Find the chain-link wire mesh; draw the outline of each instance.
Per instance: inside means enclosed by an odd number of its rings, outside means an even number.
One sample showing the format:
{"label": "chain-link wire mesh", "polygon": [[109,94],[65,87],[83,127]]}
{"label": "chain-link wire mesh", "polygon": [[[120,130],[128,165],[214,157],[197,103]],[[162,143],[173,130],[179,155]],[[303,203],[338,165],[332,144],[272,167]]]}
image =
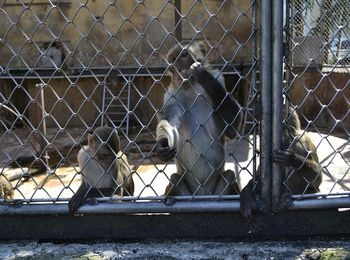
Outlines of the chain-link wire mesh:
{"label": "chain-link wire mesh", "polygon": [[[128,201],[127,206],[119,204],[122,212],[127,212],[140,201],[162,201],[174,203],[163,196],[169,183],[175,186],[181,182],[171,177],[183,167],[185,176],[193,176],[194,193],[175,197],[180,201],[196,200],[199,204],[181,204],[183,210],[203,210],[201,201],[205,200],[206,206],[220,208],[220,202],[229,201],[231,208],[240,205],[233,202],[239,198],[239,191],[252,177],[256,176],[256,190],[260,189],[258,123],[260,119],[258,101],[260,92],[268,90],[261,88],[257,69],[259,44],[258,23],[259,5],[254,1],[179,1],[68,1],[8,1],[0,1],[0,55],[0,147],[0,195],[3,202],[66,202],[76,195],[83,180],[87,179],[77,161],[78,152],[88,143],[88,138],[97,127],[107,124],[118,131],[121,150],[128,159],[127,175],[132,177],[135,187],[133,196],[116,197],[117,201]],[[349,37],[348,0],[286,1],[284,64],[286,80],[283,91],[286,96],[286,108],[272,113],[283,113],[281,152],[272,155],[273,161],[287,167],[281,191],[302,200],[295,201],[294,207],[326,206],[306,198],[349,197],[349,90],[348,45]],[[159,142],[156,131],[161,112],[167,106],[163,99],[171,84],[169,70],[173,67],[166,54],[175,44],[182,44],[185,40],[192,44],[200,40],[206,45],[207,51],[202,62],[209,62],[225,79],[225,87],[229,96],[239,102],[244,121],[233,140],[222,142],[229,123],[215,135],[202,126],[214,118],[222,122],[225,116],[217,116],[224,101],[215,110],[209,97],[201,94],[194,97],[190,104],[182,107],[181,118],[190,117],[194,127],[191,137],[179,136],[191,144],[200,136],[207,148],[201,149],[194,145],[193,152],[194,159],[188,164],[180,160],[179,152],[168,162],[161,161],[158,156]],[[222,195],[232,181],[221,173],[226,185],[219,193],[208,190],[206,184],[218,176],[217,169],[222,166],[226,171],[232,169],[240,187],[231,195]],[[207,160],[208,177],[200,180],[194,170],[215,143],[226,154],[215,161]],[[199,104],[209,111],[206,119],[193,113]],[[160,208],[144,208],[141,212],[158,212]],[[301,124],[295,123],[294,112],[298,114]],[[177,150],[189,149],[186,143]],[[96,183],[103,182],[106,178],[98,177]],[[343,199],[333,206],[345,205]],[[186,80],[181,80],[180,86],[186,86]],[[110,200],[110,195],[98,200]],[[290,150],[299,156],[291,157]],[[114,154],[120,161],[120,155]],[[218,204],[209,204],[213,200]],[[174,61],[181,59],[181,54]]]}
{"label": "chain-link wire mesh", "polygon": [[[244,121],[235,139],[220,146],[226,151],[222,163],[226,169],[232,169],[242,187],[255,174],[258,147],[255,108],[258,92],[256,68],[257,60],[257,34],[256,1],[155,1],[151,0],[141,1],[21,1],[8,0],[0,2],[0,53],[1,57],[0,66],[0,146],[1,176],[6,186],[2,200],[12,204],[12,198],[26,202],[68,201],[77,191],[84,177],[77,163],[77,155],[82,146],[87,144],[87,138],[96,127],[107,124],[118,130],[121,149],[130,163],[129,173],[136,184],[133,196],[126,196],[117,200],[159,200],[169,182],[171,175],[177,171],[173,161],[163,163],[155,156],[156,146],[156,131],[158,111],[163,108],[163,98],[170,82],[168,71],[170,65],[165,56],[171,47],[184,40],[202,40],[209,49],[205,59],[225,77],[225,86],[230,96],[235,98],[241,105]],[[207,196],[185,195],[182,199],[208,199],[237,198],[238,196],[213,195],[208,191]],[[213,108],[208,117],[213,117],[215,112]],[[198,187],[206,184],[198,180]],[[223,139],[223,133],[219,133],[218,139]],[[213,167],[212,172],[216,170],[208,161],[208,167]],[[211,142],[218,142],[213,136]]]}
{"label": "chain-link wire mesh", "polygon": [[[303,147],[305,159],[303,164],[308,165],[308,159],[316,162],[318,174],[310,175],[303,175],[303,190],[299,190],[298,194],[303,194],[302,198],[318,197],[306,193],[324,194],[329,196],[333,194],[349,194],[349,122],[349,66],[347,57],[350,50],[348,46],[349,38],[349,19],[348,15],[350,6],[349,1],[326,0],[322,1],[315,0],[305,1],[288,1],[286,12],[286,22],[285,33],[287,42],[285,65],[287,72],[287,82],[284,91],[287,96],[288,103],[292,104],[292,110],[298,113],[301,123],[302,132],[294,129],[288,129],[292,139],[285,145],[292,150],[298,146]],[[295,169],[288,172],[284,185],[291,193],[298,170]],[[290,125],[292,111],[286,116],[285,124]],[[313,205],[305,203],[305,207]]]}
{"label": "chain-link wire mesh", "polygon": [[349,24],[347,16],[350,7],[348,1],[317,1],[312,0],[308,1],[291,1],[291,16],[293,40],[293,48],[295,51],[293,54],[293,64],[296,66],[302,66],[306,65],[315,66],[330,66],[335,65],[339,67],[348,64],[349,46]]}

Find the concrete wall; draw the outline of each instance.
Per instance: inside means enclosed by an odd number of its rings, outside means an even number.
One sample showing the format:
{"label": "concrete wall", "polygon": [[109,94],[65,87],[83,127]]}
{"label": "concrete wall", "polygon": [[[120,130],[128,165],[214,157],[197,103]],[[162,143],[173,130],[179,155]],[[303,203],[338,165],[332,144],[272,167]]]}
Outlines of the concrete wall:
{"label": "concrete wall", "polygon": [[[166,66],[165,55],[170,47],[176,42],[175,31],[174,1],[147,0],[143,1],[117,1],[113,4],[108,1],[77,1],[61,0],[59,5],[52,6],[49,2],[44,0],[32,1],[0,0],[2,11],[0,15],[0,66],[4,69],[24,69],[24,74],[29,70],[36,70],[44,67],[54,69],[59,66],[67,76],[66,79],[25,79],[0,79],[0,90],[8,100],[36,125],[40,122],[37,105],[38,101],[36,83],[44,82],[49,86],[45,88],[45,109],[50,114],[47,118],[47,126],[73,127],[93,124],[100,114],[98,108],[102,107],[102,87],[103,77],[95,78],[73,79],[69,76],[84,68],[93,68]],[[252,8],[249,1],[208,1],[182,1],[181,11],[184,18],[182,22],[182,39],[206,39],[210,46],[210,61],[218,64],[229,63],[251,63],[253,35]],[[132,121],[146,125],[154,125],[156,121],[155,110],[161,106],[164,92],[169,80],[166,76],[157,84],[151,77],[137,77],[132,80],[131,97],[131,109],[135,113],[130,117]],[[124,84],[122,80],[112,87],[119,92]]]}
{"label": "concrete wall", "polygon": [[[62,127],[91,126],[99,116],[101,110],[102,92],[103,85],[99,84],[93,79],[82,79],[78,80],[72,84],[68,81],[64,79],[52,79],[44,82],[47,84],[44,88],[44,109],[48,115],[45,118],[48,127]],[[16,85],[10,80],[0,80],[0,89],[9,103],[11,107],[14,107],[33,124],[34,127],[40,127],[42,124],[42,105],[41,101],[40,88],[35,86],[40,80],[32,80],[23,80],[20,85]],[[7,112],[5,117],[10,120],[14,118]]]}
{"label": "concrete wall", "polygon": [[[338,129],[349,129],[350,125],[350,117],[349,113],[350,107],[349,100],[350,94],[350,90],[349,86],[350,82],[350,77],[349,73],[342,73],[330,72],[332,73],[322,75],[319,71],[314,72],[305,72],[299,76],[294,80],[289,92],[292,102],[300,107],[299,113],[304,124],[306,124],[308,120],[314,121],[318,127],[324,127],[330,129],[334,126]],[[337,126],[337,120],[339,121]]]}
{"label": "concrete wall", "polygon": [[[85,1],[64,1],[58,6],[53,6],[46,1],[34,1],[40,4],[33,4],[27,9],[15,0],[5,1],[0,17],[2,24],[0,28],[0,48],[0,66],[15,68],[38,68],[43,62],[47,45],[55,40],[62,41],[66,57],[65,65],[69,67],[104,67],[128,65],[156,65],[164,63],[163,55],[175,43],[174,34],[174,6],[171,1],[148,0],[144,1],[117,1],[113,4],[109,4],[110,1],[87,1],[87,5],[79,3]],[[250,39],[252,34],[252,13],[249,1],[228,1],[224,4],[220,1],[182,1],[182,14],[187,18],[182,21],[183,39],[204,38],[216,46],[217,50],[212,52],[212,58],[221,62],[223,57],[229,61],[246,62],[251,60],[251,43]],[[32,1],[23,1],[28,4]],[[20,53],[20,57],[15,56]]]}

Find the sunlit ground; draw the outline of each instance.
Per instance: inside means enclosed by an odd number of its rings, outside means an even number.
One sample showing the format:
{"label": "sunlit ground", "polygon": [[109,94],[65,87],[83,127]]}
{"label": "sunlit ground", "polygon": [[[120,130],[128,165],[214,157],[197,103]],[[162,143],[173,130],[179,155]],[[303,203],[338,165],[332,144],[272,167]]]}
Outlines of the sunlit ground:
{"label": "sunlit ground", "polygon": [[[321,186],[321,193],[335,193],[350,190],[350,173],[348,173],[350,160],[350,146],[347,140],[331,136],[325,137],[315,133],[309,133],[316,146],[321,164],[329,175],[324,174]],[[15,196],[16,199],[36,199],[49,198],[53,199],[58,198],[63,199],[71,197],[78,188],[80,184],[80,178],[79,169],[76,165],[73,167],[63,167],[57,168],[50,176],[46,173],[32,177],[27,181],[22,181],[18,179],[11,181],[12,186],[16,187]],[[131,166],[134,171],[133,177],[135,185],[135,191],[134,196],[144,197],[153,196],[159,196],[163,194],[171,174],[176,172],[176,167],[173,163],[167,164],[135,164],[129,159]],[[224,169],[230,169],[235,171],[241,187],[244,187],[251,177],[253,170],[253,160],[252,162],[253,151],[252,147],[248,145],[248,142],[238,142],[238,149],[233,148],[237,144],[231,143],[227,146],[228,152],[233,151],[236,158],[240,166],[235,165],[233,158],[229,156]],[[20,175],[26,172],[26,168],[0,169],[7,178],[16,175]],[[259,164],[258,159],[256,163]]]}

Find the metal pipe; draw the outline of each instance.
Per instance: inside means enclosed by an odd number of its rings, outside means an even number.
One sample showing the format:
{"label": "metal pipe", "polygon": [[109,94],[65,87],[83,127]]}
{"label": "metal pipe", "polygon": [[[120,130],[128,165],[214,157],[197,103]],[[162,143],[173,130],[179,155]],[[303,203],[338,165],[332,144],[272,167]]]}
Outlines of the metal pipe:
{"label": "metal pipe", "polygon": [[[273,11],[273,22],[272,26],[273,30],[272,66],[273,70],[272,79],[272,91],[273,99],[272,104],[273,108],[272,127],[273,130],[272,141],[273,150],[280,149],[280,147],[282,136],[282,129],[281,125],[282,119],[282,106],[283,108],[282,99],[283,71],[283,54],[282,50],[283,46],[283,1],[279,0],[273,0],[272,13]],[[272,208],[276,210],[279,206],[280,194],[282,184],[282,180],[283,174],[282,167],[276,164],[273,164],[272,169]]]}
{"label": "metal pipe", "polygon": [[[210,201],[203,201],[195,202],[181,201],[169,206],[161,202],[144,202],[128,203],[120,202],[100,203],[93,206],[86,204],[79,208],[77,214],[125,214],[148,213],[193,213],[206,212],[204,213],[213,212],[240,212],[239,201],[224,201],[220,202]],[[68,205],[65,203],[61,203],[57,204],[29,204],[18,207],[14,207],[9,205],[0,205],[0,215],[65,215],[69,214],[68,209]]]}
{"label": "metal pipe", "polygon": [[331,193],[322,193],[306,194],[296,195],[292,195],[292,198],[296,200],[300,200],[312,198],[319,198],[317,199],[324,198],[338,197],[345,196],[350,196],[350,192],[349,191],[347,191],[342,192],[338,192],[333,194]]}
{"label": "metal pipe", "polygon": [[[252,41],[252,51],[253,55],[252,59],[252,63],[254,67],[252,71],[251,78],[250,87],[248,97],[248,101],[249,103],[250,102],[249,98],[252,92],[255,100],[253,106],[253,120],[252,118],[254,130],[253,133],[253,153],[254,155],[252,159],[253,165],[253,169],[254,177],[258,175],[256,174],[257,166],[257,152],[256,154],[257,148],[257,134],[258,136],[256,125],[256,105],[257,103],[255,99],[255,94],[257,90],[257,61],[258,57],[257,46],[257,31],[256,27],[257,23],[256,15],[257,17],[256,7],[257,3],[254,3],[252,7],[252,24],[253,22],[252,31],[253,36]],[[248,106],[250,105],[248,102],[247,107]]]}
{"label": "metal pipe", "polygon": [[126,126],[126,134],[128,137],[129,133],[129,128],[130,114],[131,98],[131,87],[132,85],[131,80],[131,76],[128,77],[127,92],[128,90],[127,97],[128,95],[127,100],[127,111],[128,109],[127,113]]}
{"label": "metal pipe", "polygon": [[[207,213],[230,212],[240,212],[240,205],[238,200],[234,201],[195,201],[197,202],[179,201],[172,205],[167,205],[161,202],[137,202],[133,203],[121,202],[101,202],[95,205],[86,204],[79,208],[77,214],[128,214],[157,213],[161,214],[174,213],[198,213],[203,212]],[[0,215],[69,215],[67,203],[43,204],[28,204],[17,207],[14,207],[6,204],[0,205]],[[350,202],[349,197],[344,197],[340,198],[331,198],[300,200],[294,201],[289,210],[315,209],[338,208],[350,208]]]}
{"label": "metal pipe", "polygon": [[288,209],[294,210],[305,209],[316,209],[337,208],[350,208],[350,201],[349,197],[344,197],[340,198],[328,198],[318,199],[298,200],[294,201],[292,206]]}
{"label": "metal pipe", "polygon": [[[195,196],[175,196],[171,198],[176,202],[183,201],[191,202],[204,201],[214,201],[218,202],[230,200],[239,200],[239,195],[205,195]],[[113,197],[95,198],[94,200],[98,202],[121,202],[121,201],[125,202],[136,201],[141,202],[139,201],[144,201],[151,202],[149,201],[158,202],[163,201],[167,198],[164,196],[148,196],[144,197],[134,196],[128,196],[120,197],[117,196]],[[30,203],[31,204],[39,203],[44,204],[54,203],[55,204],[69,201],[70,198],[65,198],[62,197],[58,198],[38,198],[22,199],[16,200],[16,205],[22,204],[22,205]],[[0,199],[0,203],[8,203],[12,200],[4,199]]]}
{"label": "metal pipe", "polygon": [[262,107],[261,130],[261,141],[260,145],[261,155],[261,181],[262,185],[261,196],[264,203],[266,212],[271,212],[271,160],[270,158],[272,149],[271,148],[271,140],[272,136],[271,125],[271,89],[272,82],[271,75],[272,71],[271,52],[272,47],[271,40],[271,0],[266,0],[261,2],[261,66],[261,103]]}
{"label": "metal pipe", "polygon": [[41,139],[40,146],[40,151],[41,153],[44,149],[44,155],[43,157],[45,161],[46,167],[48,173],[51,173],[51,170],[49,164],[49,157],[47,149],[45,149],[47,140],[46,139],[47,135],[46,116],[45,104],[44,93],[44,89],[46,85],[47,84],[41,83],[39,83],[35,85],[38,89],[39,88],[40,93],[40,97],[41,111],[39,118],[41,118],[42,123],[41,124],[42,127],[41,128],[42,132],[45,137],[45,139],[44,140],[41,136],[40,141]]}
{"label": "metal pipe", "polygon": [[105,123],[104,118],[105,120],[105,112],[106,114],[105,107],[106,92],[107,86],[107,76],[106,76],[103,81],[102,99],[101,106],[101,122],[100,126],[103,126]]}
{"label": "metal pipe", "polygon": [[175,26],[175,37],[178,41],[182,41],[182,25],[181,18],[182,20],[181,13],[181,0],[174,0],[175,10],[174,8]]}

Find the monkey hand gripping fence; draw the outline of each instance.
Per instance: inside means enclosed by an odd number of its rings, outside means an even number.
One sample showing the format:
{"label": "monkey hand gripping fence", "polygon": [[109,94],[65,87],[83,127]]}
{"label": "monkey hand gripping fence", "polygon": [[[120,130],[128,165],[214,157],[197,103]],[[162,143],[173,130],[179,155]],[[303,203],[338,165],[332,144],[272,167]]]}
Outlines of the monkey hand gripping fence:
{"label": "monkey hand gripping fence", "polygon": [[[310,226],[322,210],[328,210],[319,222],[323,224],[333,218],[337,224],[349,215],[346,211],[334,212],[340,208],[349,208],[349,146],[348,55],[349,27],[345,10],[350,10],[347,1],[266,1],[258,5],[255,1],[183,1],[179,0],[157,1],[26,1],[5,0],[0,3],[0,90],[0,214],[3,238],[19,238],[152,237],[272,235],[292,234],[288,227],[283,231],[274,233],[271,228],[285,219],[295,226]],[[308,234],[335,233],[340,229],[325,230],[314,227]],[[301,225],[300,218],[304,213],[308,220]],[[253,226],[247,221],[251,217],[257,220]],[[51,227],[52,223],[60,223],[54,231]],[[343,228],[343,233],[349,233],[348,228]]]}

